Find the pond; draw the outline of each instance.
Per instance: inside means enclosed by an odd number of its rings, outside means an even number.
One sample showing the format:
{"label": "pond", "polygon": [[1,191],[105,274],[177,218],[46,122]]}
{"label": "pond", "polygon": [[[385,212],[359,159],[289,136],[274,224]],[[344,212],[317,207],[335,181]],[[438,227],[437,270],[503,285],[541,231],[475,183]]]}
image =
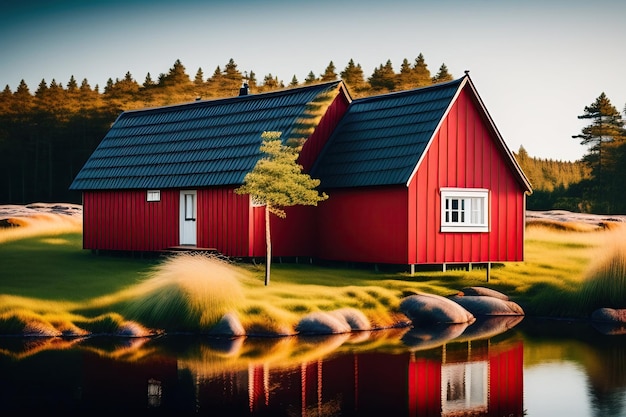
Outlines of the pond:
{"label": "pond", "polygon": [[610,335],[586,322],[505,318],[480,321],[469,326],[451,326],[421,330],[407,328],[321,337],[249,338],[223,339],[194,336],[171,336],[147,339],[132,339],[95,337],[87,339],[0,338],[0,413],[33,411],[48,412],[136,412],[142,415],[281,416],[523,416],[626,416],[626,338],[622,335]]}

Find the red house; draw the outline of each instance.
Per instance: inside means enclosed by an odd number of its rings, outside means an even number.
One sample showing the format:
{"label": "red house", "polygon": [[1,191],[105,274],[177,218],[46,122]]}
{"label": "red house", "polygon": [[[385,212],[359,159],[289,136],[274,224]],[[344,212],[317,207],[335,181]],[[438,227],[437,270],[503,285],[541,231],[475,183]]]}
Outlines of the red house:
{"label": "red house", "polygon": [[342,81],[261,94],[206,101],[122,113],[72,183],[71,189],[83,191],[84,229],[84,248],[96,250],[158,251],[181,245],[214,249],[229,257],[252,258],[265,256],[263,208],[234,192],[260,157],[261,132],[270,130],[283,132],[284,139],[305,139],[299,160],[305,171],[322,181],[320,187],[331,197],[315,207],[288,207],[286,219],[272,219],[273,254],[277,257],[303,257],[326,260],[407,265],[462,263],[486,263],[524,260],[525,197],[532,189],[488,113],[468,74],[460,79],[423,88],[352,100]]}

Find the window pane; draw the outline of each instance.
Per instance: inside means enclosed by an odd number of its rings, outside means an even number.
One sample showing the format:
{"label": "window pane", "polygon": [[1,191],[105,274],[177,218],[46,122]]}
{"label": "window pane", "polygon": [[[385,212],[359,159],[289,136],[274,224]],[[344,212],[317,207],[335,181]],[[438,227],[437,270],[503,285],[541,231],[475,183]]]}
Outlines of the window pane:
{"label": "window pane", "polygon": [[146,199],[150,202],[150,201],[154,202],[155,201],[160,201],[160,190],[148,190]]}
{"label": "window pane", "polygon": [[488,232],[488,205],[489,191],[486,189],[470,188],[441,188],[441,232]]}
{"label": "window pane", "polygon": [[194,206],[194,195],[192,194],[185,194],[185,216],[187,220],[190,220],[195,219]]}

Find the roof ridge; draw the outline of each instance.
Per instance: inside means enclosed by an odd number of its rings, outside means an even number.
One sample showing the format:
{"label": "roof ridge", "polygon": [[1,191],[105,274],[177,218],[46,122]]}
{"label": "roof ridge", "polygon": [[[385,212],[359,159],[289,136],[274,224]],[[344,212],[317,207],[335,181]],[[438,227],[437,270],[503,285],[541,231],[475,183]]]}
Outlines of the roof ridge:
{"label": "roof ridge", "polygon": [[453,85],[459,84],[467,77],[465,76],[460,78],[453,80],[441,83],[434,84],[426,86],[418,87],[406,90],[395,91],[389,92],[382,94],[373,95],[354,99],[352,103],[357,104],[368,101],[375,101],[391,97],[397,97],[399,96],[413,94],[417,92],[422,92],[425,90],[433,90],[446,87],[449,87]]}
{"label": "roof ridge", "polygon": [[229,101],[252,100],[274,96],[278,97],[284,95],[292,94],[295,92],[302,92],[310,90],[318,89],[322,90],[333,85],[337,85],[343,81],[341,80],[327,82],[295,87],[287,87],[282,89],[241,96],[238,95],[234,96],[222,97],[204,100],[198,100],[161,106],[132,109],[123,111],[123,114],[136,114],[146,112],[154,112],[165,111],[178,108],[183,108],[189,106],[196,106],[200,105],[209,106],[220,105]]}

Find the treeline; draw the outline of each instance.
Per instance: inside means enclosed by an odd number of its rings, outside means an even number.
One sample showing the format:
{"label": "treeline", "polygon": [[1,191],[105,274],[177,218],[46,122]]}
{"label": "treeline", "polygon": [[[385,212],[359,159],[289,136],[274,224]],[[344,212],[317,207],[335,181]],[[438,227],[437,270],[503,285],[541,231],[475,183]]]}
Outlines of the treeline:
{"label": "treeline", "polygon": [[[125,110],[174,104],[203,99],[237,96],[244,79],[252,94],[342,79],[348,86],[353,98],[426,86],[454,79],[443,63],[435,75],[431,74],[423,55],[419,54],[413,61],[403,60],[397,72],[390,61],[379,65],[366,79],[361,65],[351,59],[343,70],[338,72],[332,60],[319,76],[311,71],[302,82],[294,75],[288,84],[269,73],[259,81],[254,72],[240,71],[232,58],[223,67],[217,66],[210,77],[206,77],[200,67],[191,78],[180,60],[176,60],[168,72],[159,74],[155,81],[149,72],[141,85],[129,71],[122,79],[109,79],[101,92],[98,84],[92,87],[86,78],[79,84],[73,75],[65,85],[53,79],[49,84],[43,79],[33,93],[23,80],[14,91],[7,85],[0,93],[0,204],[22,204],[40,201],[63,201],[80,203],[81,194],[67,190],[69,185],[120,113]],[[527,201],[527,208],[536,210],[563,209],[574,211],[602,213],[626,213],[626,135],[622,116],[603,93],[578,117],[590,122],[574,139],[589,149],[581,161],[565,162],[529,157],[523,146],[515,155],[534,188]]]}
{"label": "treeline", "polygon": [[[534,192],[527,200],[527,208],[536,210],[563,209],[572,211],[609,214],[626,214],[626,126],[622,115],[603,92],[591,105],[585,107],[583,113],[577,117],[590,123],[581,129],[581,133],[571,137],[587,148],[587,152],[580,161],[570,163],[530,158],[522,146],[516,156],[520,165],[529,178],[534,188]],[[626,105],[623,113],[626,114]]]}
{"label": "treeline", "polygon": [[529,156],[525,148],[521,146],[515,156],[520,166],[529,180],[533,188],[533,192],[527,199],[527,209],[532,210],[541,210],[560,209],[578,212],[583,211],[580,188],[580,184],[590,179],[590,170],[583,161],[560,161]]}
{"label": "treeline", "polygon": [[371,75],[366,78],[361,65],[351,60],[339,74],[332,60],[320,75],[316,75],[312,70],[302,82],[294,75],[288,84],[269,73],[259,81],[254,71],[240,71],[232,58],[223,67],[217,66],[210,77],[206,77],[201,67],[190,77],[181,61],[177,59],[167,73],[160,73],[155,80],[149,72],[141,85],[129,71],[122,79],[109,79],[102,90],[99,85],[91,86],[86,78],[79,83],[72,75],[65,85],[53,79],[48,83],[43,79],[34,91],[22,80],[14,92],[8,84],[0,94],[0,204],[22,204],[40,201],[57,201],[80,202],[81,194],[67,190],[73,179],[121,112],[134,109],[174,104],[202,99],[236,96],[245,79],[251,94],[341,79],[346,82],[353,97],[358,97],[425,86],[454,79],[443,63],[435,75],[431,75],[422,53],[412,61],[404,59],[396,73],[390,60],[376,67]]}

